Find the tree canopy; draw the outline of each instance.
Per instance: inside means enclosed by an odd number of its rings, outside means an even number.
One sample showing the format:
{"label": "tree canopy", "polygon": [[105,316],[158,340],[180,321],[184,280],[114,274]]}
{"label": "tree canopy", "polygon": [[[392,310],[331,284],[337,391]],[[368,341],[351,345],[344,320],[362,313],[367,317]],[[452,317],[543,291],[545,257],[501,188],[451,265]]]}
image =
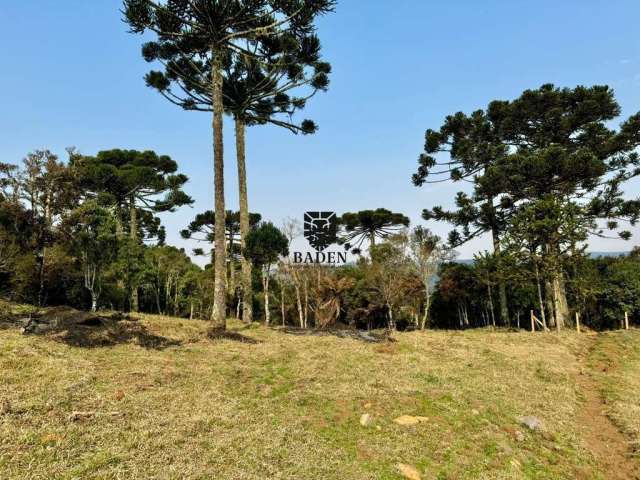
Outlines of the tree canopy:
{"label": "tree canopy", "polygon": [[382,207],[375,210],[365,210],[357,212],[348,212],[342,215],[339,220],[339,224],[344,229],[340,239],[347,249],[352,249],[356,252],[360,252],[362,244],[366,241],[369,241],[370,246],[375,246],[377,238],[383,239],[396,232],[403,227],[408,227],[410,222],[409,218],[400,213],[395,213]]}

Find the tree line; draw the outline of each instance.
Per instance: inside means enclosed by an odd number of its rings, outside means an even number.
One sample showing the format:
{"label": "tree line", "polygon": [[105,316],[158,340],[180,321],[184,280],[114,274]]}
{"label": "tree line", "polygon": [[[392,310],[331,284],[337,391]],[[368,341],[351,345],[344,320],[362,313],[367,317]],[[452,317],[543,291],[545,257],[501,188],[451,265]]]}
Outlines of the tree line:
{"label": "tree line", "polygon": [[[290,220],[277,226],[250,212],[245,141],[248,127],[272,124],[296,134],[313,134],[319,128],[312,120],[295,118],[316,94],[328,90],[331,65],[323,59],[315,22],[336,7],[333,0],[259,0],[248,2],[197,0],[124,0],[122,12],[131,32],[152,38],[142,46],[142,58],[157,67],[145,76],[146,84],[181,109],[208,113],[212,121],[214,189],[213,209],[199,214],[180,234],[204,243],[192,253],[211,258],[205,270],[193,264],[187,252],[165,244],[166,234],[157,215],[193,203],[184,188],[188,180],[171,157],[153,152],[115,149],[88,156],[69,148],[66,162],[47,150],[32,152],[20,164],[0,164],[0,289],[14,298],[39,304],[63,303],[81,307],[122,309],[212,319],[212,329],[226,329],[226,317],[234,314],[250,324],[256,317],[306,327],[344,323],[360,327],[416,328],[491,325],[518,326],[522,316],[534,309],[544,327],[566,327],[576,311],[594,326],[611,326],[622,311],[634,312],[636,254],[617,259],[592,259],[587,255],[588,239],[593,236],[629,239],[640,214],[640,201],[624,196],[623,186],[639,174],[640,113],[612,126],[622,112],[609,86],[561,88],[546,84],[511,101],[496,101],[470,114],[458,112],[447,117],[439,128],[428,129],[413,184],[419,187],[446,181],[466,185],[446,206],[424,208],[423,220],[449,223],[454,228],[445,242],[422,226],[411,227],[407,216],[381,208],[341,214],[339,221],[339,243],[358,260],[340,268],[294,265],[287,259],[292,240],[301,234],[298,222]],[[223,123],[227,117],[234,121],[239,211],[226,210]],[[453,261],[456,247],[487,234],[493,251],[478,254],[471,265]]]}
{"label": "tree line", "polygon": [[[111,150],[89,158],[70,149],[68,162],[62,162],[49,151],[38,151],[26,156],[21,165],[0,164],[0,293],[16,301],[45,305],[65,304],[84,309],[119,309],[210,320],[214,308],[215,216],[211,210],[197,215],[180,234],[203,243],[191,253],[208,258],[205,268],[198,267],[184,250],[165,244],[165,232],[156,215],[192,203],[182,188],[188,179],[177,172],[177,162],[150,152]],[[528,327],[527,313],[532,309],[553,327],[554,313],[545,316],[545,294],[553,292],[542,268],[536,273],[536,265],[506,242],[499,256],[485,252],[476,256],[473,262],[459,262],[452,245],[421,226],[411,228],[408,216],[381,208],[342,214],[338,220],[338,242],[357,256],[355,261],[338,267],[294,263],[289,255],[292,242],[302,235],[302,224],[298,219],[287,219],[279,226],[263,221],[259,213],[250,213],[250,232],[241,248],[239,212],[225,212],[225,280],[229,286],[225,303],[225,315],[242,319],[245,304],[250,301],[255,315],[266,323],[304,328],[324,328],[342,324],[357,328],[464,328],[486,326]],[[583,323],[596,328],[617,327],[625,311],[633,316],[640,312],[640,256],[636,250],[624,257],[591,259],[581,246],[579,255],[564,258],[563,279],[569,306],[582,314]],[[252,297],[247,297],[241,278],[243,260],[252,265]],[[504,281],[509,315],[505,323],[499,313],[499,284]]]}

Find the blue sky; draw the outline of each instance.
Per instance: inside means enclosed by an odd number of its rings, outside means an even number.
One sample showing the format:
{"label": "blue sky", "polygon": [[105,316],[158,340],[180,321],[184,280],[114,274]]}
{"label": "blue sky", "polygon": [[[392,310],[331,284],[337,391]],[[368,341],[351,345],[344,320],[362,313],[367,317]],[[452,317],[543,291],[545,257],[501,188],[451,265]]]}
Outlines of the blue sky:
{"label": "blue sky", "polygon": [[[334,210],[340,212],[382,207],[405,213],[417,224],[423,208],[439,204],[448,205],[460,185],[444,185],[416,188],[410,182],[427,128],[438,128],[447,114],[481,108],[494,99],[511,99],[526,89],[552,82],[560,86],[607,84],[614,87],[625,117],[640,110],[640,38],[637,34],[640,3],[630,0],[498,1],[340,0],[336,12],[318,23],[325,58],[333,64],[330,90],[314,98],[302,116],[314,119],[321,126],[317,135],[302,137],[271,127],[253,127],[247,133],[250,208],[278,224],[285,216],[301,218],[305,210]],[[110,148],[150,149],[172,156],[191,179],[186,190],[196,201],[194,206],[163,217],[169,242],[190,248],[177,234],[196,213],[213,206],[210,117],[205,113],[183,112],[146,87],[142,79],[149,67],[140,56],[141,37],[129,34],[119,15],[119,0],[24,0],[0,2],[0,101],[0,161],[17,163],[28,151],[45,147],[63,156],[66,146],[75,146],[86,155]],[[238,206],[231,121],[226,123],[227,201],[230,208]],[[591,250],[624,250],[639,242],[635,238],[628,244],[610,240],[593,239]],[[484,238],[458,249],[463,259],[490,245]],[[429,224],[437,232],[446,236],[447,225]],[[635,197],[640,191],[637,181],[626,190]]]}

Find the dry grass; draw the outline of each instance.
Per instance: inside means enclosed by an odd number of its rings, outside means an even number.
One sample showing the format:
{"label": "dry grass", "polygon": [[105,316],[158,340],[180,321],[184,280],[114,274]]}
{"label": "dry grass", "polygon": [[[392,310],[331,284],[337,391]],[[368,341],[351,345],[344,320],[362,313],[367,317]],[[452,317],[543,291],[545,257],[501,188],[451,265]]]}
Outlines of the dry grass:
{"label": "dry grass", "polygon": [[603,395],[609,407],[607,412],[616,425],[632,439],[632,447],[640,460],[640,330],[635,330],[611,332],[601,336],[602,337],[592,352],[591,361],[602,388]]}
{"label": "dry grass", "polygon": [[[597,463],[582,445],[574,420],[579,401],[574,377],[580,368],[575,357],[585,341],[573,334],[554,335],[481,331],[395,334],[396,343],[370,344],[347,338],[293,335],[256,326],[246,328],[234,323],[238,336],[208,340],[204,322],[145,316],[139,322],[146,334],[168,342],[145,344],[139,335],[126,335],[106,346],[90,348],[66,341],[64,336],[23,336],[15,329],[0,329],[0,479],[143,479],[398,479],[397,463],[413,466],[427,479],[545,479],[604,478]],[[545,423],[544,433],[526,431],[515,418],[521,415],[536,415]],[[392,419],[404,414],[429,417],[429,421],[408,427],[395,424]],[[375,423],[367,428],[359,424],[362,413],[372,414]],[[70,418],[73,411],[96,412],[86,418]]]}

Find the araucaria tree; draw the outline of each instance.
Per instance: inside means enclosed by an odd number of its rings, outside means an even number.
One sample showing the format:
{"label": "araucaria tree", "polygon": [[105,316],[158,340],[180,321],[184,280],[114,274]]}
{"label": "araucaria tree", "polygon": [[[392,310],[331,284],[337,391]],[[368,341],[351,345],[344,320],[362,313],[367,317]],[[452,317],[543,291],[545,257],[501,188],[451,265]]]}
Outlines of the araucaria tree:
{"label": "araucaria tree", "polygon": [[[476,183],[477,178],[483,175],[490,166],[508,154],[509,146],[500,136],[499,126],[481,109],[469,115],[459,112],[446,118],[439,130],[430,129],[426,130],[424,153],[420,154],[418,171],[412,177],[413,183],[418,186],[449,181],[455,182],[466,181]],[[422,215],[425,220],[434,220],[447,222],[453,225],[454,229],[449,236],[449,244],[454,248],[488,232],[491,236],[498,267],[500,269],[501,241],[510,212],[511,205],[500,201],[500,191],[493,188],[491,184],[485,184],[484,188],[475,187],[471,194],[460,192],[456,195],[455,202],[456,210],[446,210],[439,206],[424,210]],[[498,281],[498,289],[501,319],[504,325],[509,324],[509,314],[505,281]]]}
{"label": "araucaria tree", "polygon": [[559,89],[551,85],[543,85],[540,89],[526,91],[514,101],[493,102],[488,109],[488,115],[499,130],[503,143],[510,146],[509,155],[499,158],[478,181],[479,189],[499,190],[502,194],[502,204],[514,205],[524,231],[526,243],[542,256],[552,301],[555,322],[560,329],[565,324],[569,311],[565,286],[567,278],[565,265],[577,258],[588,234],[603,236],[613,232],[627,240],[631,233],[623,228],[624,222],[636,223],[640,215],[640,201],[625,199],[621,188],[622,184],[640,174],[640,157],[636,151],[640,143],[640,112],[623,121],[618,131],[611,129],[608,123],[620,115],[620,108],[609,86],[580,87]]}
{"label": "araucaria tree", "polygon": [[[245,259],[241,252],[245,245],[238,240],[241,234],[241,212],[227,211],[225,229],[227,238],[228,276],[229,288],[231,296],[235,295],[236,281],[235,283],[236,261],[237,258]],[[215,213],[209,210],[197,215],[187,228],[180,232],[182,238],[195,240],[201,242],[213,243],[215,232]],[[261,221],[261,215],[257,213],[249,213],[249,231],[255,228]],[[200,255],[205,255],[204,249],[199,248],[195,248],[193,254]],[[211,249],[211,264],[213,265],[215,261],[215,249]],[[242,293],[243,297],[247,294],[244,284],[242,286]]]}
{"label": "araucaria tree", "polygon": [[268,65],[273,53],[290,49],[284,45],[302,45],[312,35],[316,16],[331,11],[335,0],[253,0],[249,1],[231,0],[124,0],[125,19],[134,33],[154,32],[158,39],[143,45],[143,56],[148,62],[158,61],[164,68],[164,72],[152,71],[146,77],[147,84],[160,90],[167,99],[186,109],[198,110],[197,103],[205,103],[213,113],[215,214],[216,219],[215,236],[216,247],[214,300],[213,328],[226,329],[225,236],[224,158],[223,151],[224,79],[225,67],[240,59],[251,59],[259,64]]}
{"label": "araucaria tree", "polygon": [[[86,197],[95,199],[103,206],[112,210],[115,218],[116,230],[122,249],[121,253],[124,258],[125,277],[129,279],[127,286],[131,310],[138,310],[138,284],[132,271],[137,269],[138,255],[135,255],[144,236],[158,236],[160,223],[155,214],[163,212],[173,212],[177,208],[194,202],[182,189],[188,180],[186,176],[177,172],[177,163],[169,156],[159,155],[152,151],[143,151],[114,149],[100,152],[94,157],[73,155],[71,164],[77,172],[79,183],[84,188]],[[128,240],[124,241],[124,219],[128,220]]]}
{"label": "araucaria tree", "polygon": [[376,243],[376,239],[384,239],[408,226],[410,222],[409,218],[400,213],[395,213],[383,208],[379,208],[375,210],[365,210],[357,212],[348,212],[342,215],[339,222],[342,229],[340,240],[347,249],[351,249],[356,253],[360,253],[362,245],[367,240],[370,247],[375,247]]}
{"label": "araucaria tree", "polygon": [[570,308],[567,298],[568,267],[579,258],[588,235],[605,235],[616,230],[623,239],[631,235],[621,227],[623,220],[635,224],[640,214],[640,201],[624,199],[621,187],[624,182],[640,174],[640,159],[636,150],[640,142],[640,113],[623,122],[618,132],[607,125],[621,113],[610,87],[604,86],[559,89],[545,84],[540,89],[526,91],[515,101],[493,101],[485,111],[478,111],[469,116],[459,113],[448,118],[440,131],[427,130],[425,154],[420,157],[420,166],[413,180],[416,185],[446,180],[468,180],[474,185],[471,194],[460,192],[456,198],[457,210],[449,211],[436,207],[423,213],[424,218],[447,221],[458,227],[449,238],[454,246],[486,232],[492,232],[495,253],[489,274],[482,274],[482,280],[490,290],[495,281],[499,289],[501,319],[507,315],[503,248],[507,242],[511,260],[526,259],[535,274],[539,302],[542,312],[545,304],[551,322],[561,328],[567,320]]}
{"label": "araucaria tree", "polygon": [[[226,110],[233,116],[235,123],[237,166],[238,170],[240,218],[241,248],[245,248],[245,240],[249,232],[250,225],[248,201],[245,138],[246,126],[270,124],[284,128],[294,133],[310,134],[315,132],[317,128],[314,122],[304,119],[299,125],[290,120],[295,112],[304,108],[308,99],[327,88],[330,64],[320,61],[320,41],[313,35],[309,35],[301,42],[282,42],[274,46],[268,57],[269,63],[260,62],[248,57],[241,57],[227,67],[224,86],[224,98]],[[242,255],[243,319],[245,323],[251,323],[253,319],[251,262]],[[297,92],[302,89],[301,96],[291,96],[291,92]],[[200,108],[206,109],[207,105],[205,102]],[[206,92],[201,93],[206,99]]]}

